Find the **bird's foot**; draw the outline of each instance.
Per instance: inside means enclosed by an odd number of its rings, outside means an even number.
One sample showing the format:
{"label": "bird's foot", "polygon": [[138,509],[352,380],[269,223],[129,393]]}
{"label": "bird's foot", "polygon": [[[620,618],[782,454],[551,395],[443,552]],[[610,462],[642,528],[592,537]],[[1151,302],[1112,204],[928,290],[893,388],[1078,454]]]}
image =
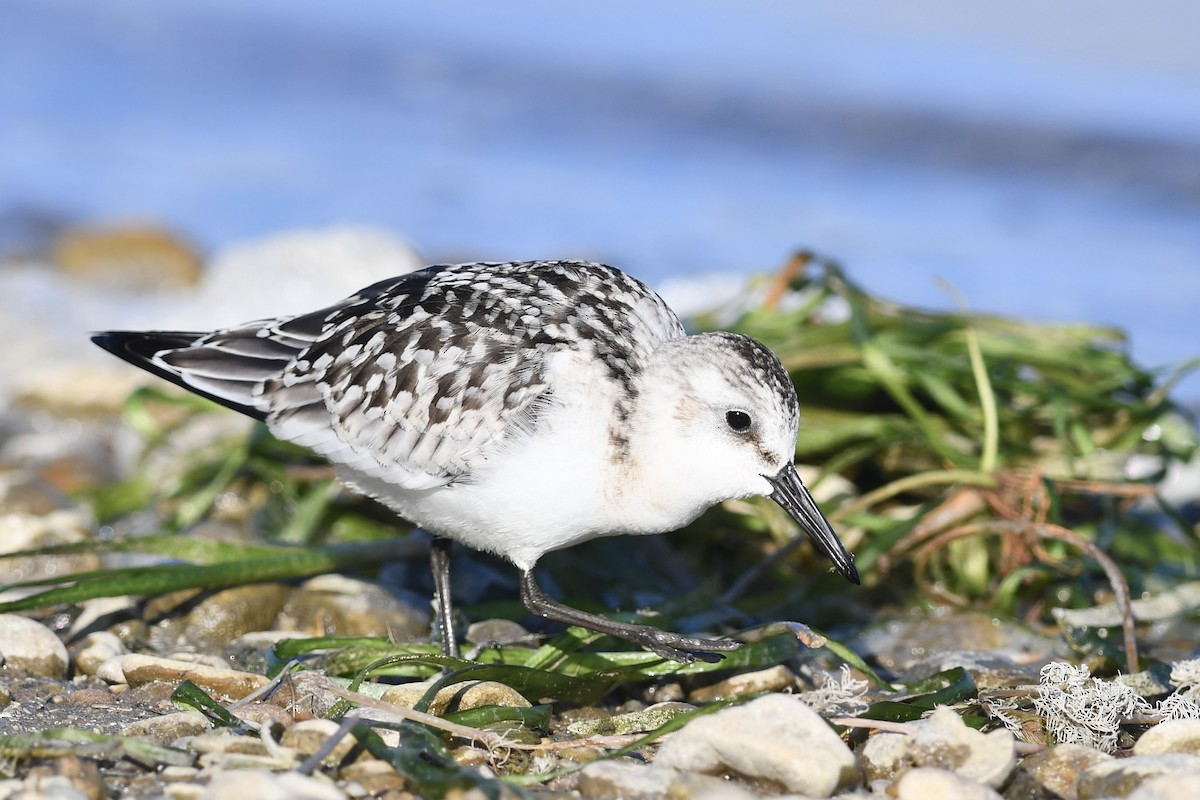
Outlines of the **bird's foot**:
{"label": "bird's foot", "polygon": [[742,643],[726,639],[708,639],[683,635],[647,626],[638,625],[636,632],[624,633],[624,637],[647,650],[668,659],[687,664],[693,663],[697,660],[710,663],[717,663],[725,657],[720,653],[738,649]]}

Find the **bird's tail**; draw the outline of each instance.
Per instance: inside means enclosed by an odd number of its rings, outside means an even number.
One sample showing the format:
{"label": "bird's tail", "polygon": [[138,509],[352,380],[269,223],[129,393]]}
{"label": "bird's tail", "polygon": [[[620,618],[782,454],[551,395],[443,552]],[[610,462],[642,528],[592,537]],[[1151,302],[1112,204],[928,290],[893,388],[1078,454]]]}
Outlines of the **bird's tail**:
{"label": "bird's tail", "polygon": [[261,324],[211,333],[160,331],[111,331],[94,334],[91,338],[94,343],[124,360],[192,392],[261,421],[266,419],[268,409],[259,396],[263,381],[280,374],[297,355],[297,349],[282,344],[276,339],[263,337],[257,333]]}

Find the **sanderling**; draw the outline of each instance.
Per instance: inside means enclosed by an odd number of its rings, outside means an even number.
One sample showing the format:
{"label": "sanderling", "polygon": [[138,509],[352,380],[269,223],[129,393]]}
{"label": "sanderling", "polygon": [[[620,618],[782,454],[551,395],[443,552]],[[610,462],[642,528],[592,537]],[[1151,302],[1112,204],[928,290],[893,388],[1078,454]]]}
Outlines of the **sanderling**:
{"label": "sanderling", "polygon": [[740,643],[682,635],[586,613],[553,600],[539,588],[531,571],[542,554],[602,535],[663,533],[685,526],[711,505],[730,498],[768,495],[786,509],[847,579],[859,582],[853,561],[793,469],[799,412],[794,387],[778,358],[760,343],[743,335],[719,332],[688,336],[660,295],[609,265],[572,261],[440,265],[375,284],[336,304],[308,314],[263,320],[212,332],[105,332],[92,337],[98,345],[145,370],[265,423],[274,436],[308,447],[332,461],[342,481],[435,535],[431,561],[444,650],[455,653],[449,589],[449,539],[505,557],[519,569],[521,601],[535,615],[621,637],[669,659],[715,661]]}

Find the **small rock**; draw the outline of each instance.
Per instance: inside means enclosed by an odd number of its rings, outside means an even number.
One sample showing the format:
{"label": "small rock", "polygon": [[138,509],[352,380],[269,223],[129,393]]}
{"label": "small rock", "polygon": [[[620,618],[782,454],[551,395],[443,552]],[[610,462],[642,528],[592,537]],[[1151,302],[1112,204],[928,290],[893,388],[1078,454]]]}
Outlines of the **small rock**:
{"label": "small rock", "polygon": [[217,651],[226,643],[248,632],[262,630],[270,627],[292,593],[291,587],[280,583],[260,583],[221,590],[206,597],[186,614],[183,634],[189,644],[202,650]]}
{"label": "small rock", "polygon": [[[665,795],[673,800],[759,800],[762,796],[735,782],[718,777],[701,773],[676,773]],[[803,800],[803,798],[792,796],[792,800]],[[790,800],[786,795],[778,800]]]}
{"label": "small rock", "polygon": [[681,714],[696,710],[696,706],[684,703],[667,702],[653,705],[639,711],[581,720],[567,725],[567,731],[572,737],[581,738],[602,735],[616,735],[648,732],[657,729]]}
{"label": "small rock", "polygon": [[189,738],[186,743],[188,749],[200,755],[213,754],[235,754],[251,756],[264,756],[269,754],[266,744],[259,737],[244,736],[222,731],[214,731]]}
{"label": "small rock", "polygon": [[984,734],[967,726],[953,710],[947,707],[938,707],[928,718],[906,725],[914,732],[910,734],[884,732],[871,736],[862,748],[860,755],[867,780],[895,780],[915,766],[948,770],[995,788],[1003,784],[1016,765],[1015,742],[1011,733],[1003,729]]}
{"label": "small rock", "polygon": [[950,707],[937,707],[932,714],[918,725],[910,747],[910,757],[916,766],[945,769],[993,788],[999,788],[1011,773],[1016,763],[1015,742],[1011,732],[1006,729],[998,729],[985,734],[966,725]]}
{"label": "small rock", "polygon": [[912,767],[910,752],[913,736],[909,734],[883,731],[871,735],[864,744],[859,753],[865,780],[869,783],[876,781],[894,781],[901,775]]}
{"label": "small rock", "polygon": [[1031,798],[1048,797],[1076,800],[1079,780],[1083,773],[1099,763],[1112,760],[1112,756],[1096,749],[1074,744],[1060,744],[1025,757],[1021,762],[1017,772],[1006,791],[1010,797],[1026,797]]}
{"label": "small rock", "polygon": [[1078,800],[1097,800],[1101,798],[1123,798],[1131,795],[1139,786],[1153,778],[1162,777],[1171,782],[1188,786],[1194,798],[1195,788],[1200,780],[1200,756],[1180,754],[1136,756],[1101,763],[1087,770],[1080,779],[1078,786]]}
{"label": "small rock", "polygon": [[[104,779],[95,761],[74,755],[66,755],[31,767],[25,775],[26,781],[35,790],[28,795],[20,795],[16,797],[35,797],[50,800],[65,800],[69,798],[79,797],[85,800],[103,800],[107,795]],[[61,787],[61,779],[67,780],[70,791],[49,790],[48,784]]]}
{"label": "small rock", "polygon": [[931,767],[918,767],[905,773],[893,788],[896,800],[1002,800],[1002,796],[992,789],[968,778],[950,771]]}
{"label": "small rock", "polygon": [[297,722],[292,715],[278,705],[261,701],[255,701],[239,705],[232,713],[239,719],[243,721],[260,727],[277,725],[287,729]]}
{"label": "small rock", "polygon": [[859,767],[852,753],[823,719],[797,698],[791,695],[773,694],[692,721],[663,745],[655,761],[656,766],[715,774],[735,773],[752,780],[777,782],[787,791],[827,798],[838,790],[856,784],[860,776]]}
{"label": "small rock", "polygon": [[[340,725],[332,720],[324,719],[313,719],[298,723],[284,731],[279,744],[295,749],[306,757],[312,756],[325,745],[328,740],[339,732]],[[334,747],[330,754],[323,759],[323,763],[330,766],[336,766],[356,747],[357,741],[352,735],[344,734]]]}
{"label": "small rock", "polygon": [[464,638],[466,642],[482,647],[499,646],[528,645],[533,646],[537,637],[519,624],[513,621],[505,619],[487,619],[470,624],[467,629]]}
{"label": "small rock", "polygon": [[131,595],[96,598],[82,602],[79,612],[72,621],[67,634],[68,642],[105,630],[122,642],[140,638],[136,636],[118,635],[118,632],[127,632],[131,623],[144,630],[144,623],[135,618],[140,612],[139,604]]}
{"label": "small rock", "polygon": [[151,225],[123,225],[119,226],[67,228],[56,237],[52,255],[53,263],[63,272],[75,278],[125,290],[173,289],[197,284],[201,271],[201,258],[193,247],[176,234],[164,228]]}
{"label": "small rock", "polygon": [[126,654],[127,650],[121,641],[116,635],[106,631],[97,631],[84,638],[76,651],[74,660],[77,673],[84,675],[95,675],[101,664],[113,658]]}
{"label": "small rock", "polygon": [[186,736],[198,736],[210,730],[212,726],[208,719],[200,712],[176,712],[133,722],[122,729],[122,735],[150,737],[160,744],[167,745]]}
{"label": "small rock", "polygon": [[201,771],[194,767],[175,765],[170,765],[162,768],[158,773],[159,777],[166,783],[172,783],[188,781],[194,781]]}
{"label": "small rock", "polygon": [[1197,785],[1194,778],[1182,780],[1174,775],[1159,775],[1147,779],[1143,782],[1127,796],[1127,800],[1195,800],[1197,792]]}
{"label": "small rock", "polygon": [[387,636],[396,642],[423,639],[429,634],[429,614],[425,609],[415,608],[400,600],[379,585],[339,575],[323,575],[311,579],[291,594],[273,625],[275,629],[300,631],[315,636],[335,635],[344,636]]}
{"label": "small rock", "polygon": [[[437,715],[487,706],[531,707],[531,703],[516,690],[502,683],[490,681],[471,681],[447,687],[439,691],[431,704],[429,712]],[[427,692],[431,684],[425,681],[389,687],[381,696],[383,701],[411,709]]]}
{"label": "small rock", "polygon": [[901,673],[919,664],[934,654],[961,650],[966,642],[978,651],[1004,655],[1006,659],[1028,666],[1036,677],[1036,666],[1055,657],[1065,657],[1067,649],[1060,637],[1045,636],[1013,622],[1004,622],[990,616],[973,612],[949,612],[897,619],[866,629],[854,639],[853,647],[865,656],[874,657],[883,668],[894,673]]}
{"label": "small rock", "polygon": [[[67,496],[28,468],[12,468],[5,463],[3,472],[0,472],[0,508],[7,514],[15,513],[35,517],[42,517],[56,511],[67,510],[72,504]],[[9,552],[18,548],[5,543],[2,549]]]}
{"label": "small rock", "polygon": [[342,699],[336,692],[337,686],[332,679],[317,671],[302,671],[293,674],[270,694],[266,701],[282,707],[298,720],[309,718],[325,718]]}
{"label": "small rock", "polygon": [[28,618],[13,614],[0,614],[0,661],[5,667],[23,670],[33,676],[56,678],[65,678],[69,659],[66,648],[55,633],[45,626]]}
{"label": "small rock", "polygon": [[294,772],[273,773],[265,770],[246,769],[216,772],[210,781],[206,791],[201,796],[202,800],[227,800],[231,798],[253,798],[257,800],[347,800],[347,795],[325,782]]}
{"label": "small rock", "polygon": [[794,673],[782,664],[767,669],[735,675],[711,685],[693,690],[689,696],[689,701],[698,704],[709,703],[744,694],[759,692],[776,692],[795,686],[796,677]]}
{"label": "small rock", "polygon": [[97,676],[110,683],[125,683],[132,687],[159,681],[169,684],[178,684],[187,679],[208,691],[228,699],[240,699],[270,682],[265,676],[205,665],[137,654],[127,654],[105,662],[97,669]]}
{"label": "small rock", "polygon": [[688,703],[657,703],[639,711],[631,711],[627,714],[619,714],[589,718],[568,724],[565,731],[580,740],[586,736],[610,736],[615,734],[646,733],[656,728],[660,728],[681,714],[696,710],[696,706]]}
{"label": "small rock", "polygon": [[[340,779],[350,784],[346,791],[353,796],[379,797],[383,798],[402,797],[399,793],[404,785],[404,778],[399,775],[390,764],[377,760],[366,760],[343,766],[338,773]],[[361,794],[356,790],[361,789]]]}
{"label": "small rock", "polygon": [[1144,756],[1168,754],[1184,754],[1200,756],[1200,720],[1194,719],[1164,720],[1147,730],[1134,745],[1132,753],[1136,756]]}
{"label": "small rock", "polygon": [[604,760],[591,763],[581,771],[578,790],[585,797],[601,800],[654,800],[665,796],[678,773],[671,770],[629,761]]}
{"label": "small rock", "polygon": [[[10,553],[57,545],[81,543],[91,536],[91,523],[83,513],[70,510],[60,510],[44,515],[16,513],[0,513],[0,553]],[[63,576],[72,573],[97,569],[101,564],[96,554],[40,556],[0,559],[0,584]],[[4,592],[4,599],[15,599],[15,592]],[[30,594],[33,590],[25,590],[24,594]]]}
{"label": "small rock", "polygon": [[44,775],[32,770],[21,779],[3,781],[0,785],[0,796],[17,800],[87,800],[91,800],[88,795],[78,790],[68,777],[61,775]]}

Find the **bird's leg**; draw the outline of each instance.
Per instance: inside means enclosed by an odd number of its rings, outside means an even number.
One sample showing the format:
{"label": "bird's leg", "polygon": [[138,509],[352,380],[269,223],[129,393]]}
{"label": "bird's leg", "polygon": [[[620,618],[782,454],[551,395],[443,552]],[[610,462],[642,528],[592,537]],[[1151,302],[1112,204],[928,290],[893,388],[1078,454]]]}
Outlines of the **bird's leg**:
{"label": "bird's leg", "polygon": [[455,635],[450,580],[450,550],[452,543],[450,539],[435,536],[431,543],[430,558],[434,589],[435,624],[439,627],[443,655],[456,658],[460,655]]}
{"label": "bird's leg", "polygon": [[567,606],[551,599],[537,584],[530,570],[521,570],[520,591],[523,605],[530,612],[542,618],[577,626],[630,641],[665,658],[685,663],[691,663],[698,659],[707,662],[716,662],[724,658],[717,651],[730,651],[739,648],[741,643],[730,640],[715,640],[687,636],[662,630],[649,626],[616,621]]}

